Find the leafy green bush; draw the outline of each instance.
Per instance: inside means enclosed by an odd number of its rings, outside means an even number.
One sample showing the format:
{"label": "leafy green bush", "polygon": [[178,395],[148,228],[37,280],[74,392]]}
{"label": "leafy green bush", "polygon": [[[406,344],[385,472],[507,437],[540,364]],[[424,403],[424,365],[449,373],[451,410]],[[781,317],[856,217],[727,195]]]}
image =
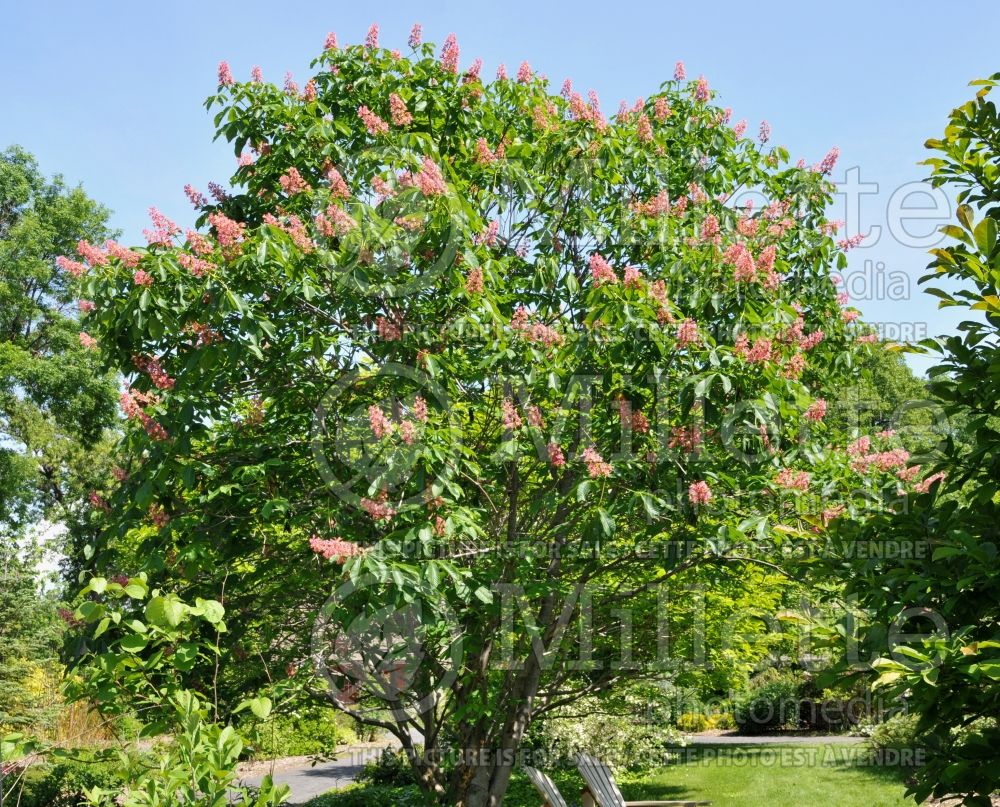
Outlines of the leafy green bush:
{"label": "leafy green bush", "polygon": [[690,712],[680,715],[676,722],[677,728],[682,731],[695,733],[704,731],[710,728],[710,718],[703,714],[695,712]]}
{"label": "leafy green bush", "polygon": [[325,794],[309,801],[305,807],[408,807],[427,804],[424,797],[416,786],[394,787],[382,785],[356,784],[343,789]]}
{"label": "leafy green bush", "polygon": [[525,742],[526,748],[551,760],[571,761],[578,752],[595,754],[624,770],[641,771],[662,764],[663,752],[677,743],[678,733],[669,720],[669,703],[655,689],[635,686],[613,696],[583,698],[568,708],[555,711],[532,726]]}
{"label": "leafy green bush", "polygon": [[404,751],[386,749],[376,761],[367,763],[357,777],[358,782],[381,786],[402,787],[416,784],[413,769]]}
{"label": "leafy green bush", "polygon": [[350,719],[332,709],[319,707],[303,711],[294,715],[277,715],[267,721],[256,724],[249,732],[249,749],[251,757],[256,759],[323,754],[333,752],[338,745],[356,742],[357,738],[349,724]]}
{"label": "leafy green bush", "polygon": [[736,699],[734,706],[734,720],[740,731],[745,734],[753,734],[785,728],[797,728],[799,724],[799,711],[801,680],[791,672],[771,676]]}
{"label": "leafy green bush", "polygon": [[83,790],[97,787],[121,791],[124,780],[123,773],[115,763],[65,760],[54,764],[36,766],[29,769],[25,776],[24,788],[19,807],[77,807],[84,797]]}
{"label": "leafy green bush", "polygon": [[737,727],[732,712],[727,711],[716,714],[709,717],[708,729],[731,730]]}
{"label": "leafy green bush", "polygon": [[868,742],[874,751],[881,751],[887,749],[894,749],[911,748],[917,745],[917,730],[918,716],[914,714],[897,714],[874,726],[871,732]]}

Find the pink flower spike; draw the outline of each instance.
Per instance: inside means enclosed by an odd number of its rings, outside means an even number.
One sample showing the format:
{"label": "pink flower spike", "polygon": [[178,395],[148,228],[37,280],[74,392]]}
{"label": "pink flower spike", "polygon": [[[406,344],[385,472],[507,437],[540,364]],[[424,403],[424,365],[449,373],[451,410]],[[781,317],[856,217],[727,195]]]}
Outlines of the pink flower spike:
{"label": "pink flower spike", "polygon": [[337,36],[335,32],[329,32],[326,37],[324,44],[324,51],[334,50],[338,50],[338,43]]}
{"label": "pink flower spike", "polygon": [[234,80],[228,62],[224,61],[220,61],[218,68],[218,80],[219,86],[228,86],[233,84]]}
{"label": "pink flower spike", "polygon": [[688,497],[691,504],[697,506],[707,505],[713,497],[713,493],[707,483],[703,481],[698,481],[690,485],[688,491]]}
{"label": "pink flower spike", "polygon": [[825,417],[827,410],[827,402],[821,398],[813,402],[806,410],[804,414],[805,418],[812,422],[819,422]]}
{"label": "pink flower spike", "polygon": [[380,29],[378,23],[373,23],[370,27],[367,33],[365,43],[365,47],[369,49],[375,49],[379,47],[379,33]]}
{"label": "pink flower spike", "polygon": [[457,39],[454,33],[449,33],[443,45],[440,56],[440,63],[443,70],[448,73],[457,74],[458,70],[459,54],[460,54]]}
{"label": "pink flower spike", "polygon": [[674,79],[676,81],[684,81],[686,77],[686,71],[685,66],[683,61],[678,61],[675,66]]}
{"label": "pink flower spike", "polygon": [[412,28],[409,36],[408,43],[411,48],[416,49],[421,45],[422,39],[422,25],[419,23],[415,23]]}

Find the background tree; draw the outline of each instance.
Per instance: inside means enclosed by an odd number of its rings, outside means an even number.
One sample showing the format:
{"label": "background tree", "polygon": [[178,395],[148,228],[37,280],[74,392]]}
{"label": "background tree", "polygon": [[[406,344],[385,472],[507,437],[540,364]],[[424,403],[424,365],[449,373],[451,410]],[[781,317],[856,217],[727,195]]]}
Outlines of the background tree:
{"label": "background tree", "polygon": [[[917,770],[916,798],[960,794],[967,805],[989,805],[1000,784],[1000,730],[996,719],[1000,709],[1000,580],[997,561],[1000,477],[1000,433],[997,419],[1000,397],[996,381],[1000,373],[1000,246],[996,237],[1000,215],[1000,119],[988,92],[1000,82],[1000,74],[981,82],[976,98],[953,110],[943,138],[926,143],[939,154],[929,160],[934,184],[958,188],[958,224],[943,229],[956,243],[934,251],[933,272],[923,281],[950,278],[961,283],[958,291],[927,288],[947,306],[962,306],[973,318],[960,324],[960,334],[924,342],[926,349],[939,352],[943,361],[930,372],[930,389],[943,403],[952,425],[963,431],[947,437],[937,457],[921,473],[923,482],[896,506],[863,526],[845,520],[838,531],[840,548],[831,571],[846,581],[846,592],[867,615],[860,637],[865,649],[860,653],[862,663],[873,648],[885,655],[875,662],[879,688],[902,698],[918,716],[919,741],[929,753],[928,763]],[[872,542],[922,547],[927,551],[889,558],[859,557],[851,548]],[[921,634],[925,638],[901,642],[899,634]]]}
{"label": "background tree", "polygon": [[24,558],[9,544],[0,542],[0,734],[15,730],[38,729],[47,727],[54,705],[45,686],[39,686],[52,676],[62,638],[62,624],[57,615],[54,598],[42,592],[38,575],[30,554]]}
{"label": "background tree", "polygon": [[834,508],[852,507],[858,484],[874,484],[905,464],[882,436],[889,461],[853,466],[841,435],[827,432],[822,391],[847,378],[874,338],[839,301],[829,273],[844,264],[824,215],[835,152],[812,168],[791,166],[763,123],[755,143],[713,101],[707,81],[676,77],[611,120],[568,84],[555,96],[528,65],[484,83],[478,60],[462,73],[453,35],[437,56],[414,29],[409,59],[380,47],[374,25],[364,46],[340,48],[332,35],[305,84],[236,83],[227,64],[220,64],[216,123],[240,160],[232,191],[213,186],[211,201],[189,186],[203,230],[186,232],[154,209],[146,248],[110,247],[87,255],[87,295],[97,306],[85,322],[110,366],[130,375],[122,406],[131,423],[125,439],[129,475],[112,491],[96,564],[114,573],[126,547],[155,584],[224,603],[231,636],[245,628],[251,647],[230,645],[219,672],[193,665],[188,684],[203,693],[224,679],[281,674],[268,666],[279,650],[313,662],[313,690],[359,721],[394,733],[409,752],[423,789],[440,803],[477,807],[502,801],[522,738],[532,721],[554,709],[670,666],[661,591],[687,569],[716,566],[776,568],[781,544],[813,541]]}
{"label": "background tree", "polygon": [[0,154],[0,540],[8,542],[44,517],[64,520],[95,486],[101,485],[109,469],[98,448],[115,419],[113,378],[99,369],[94,353],[80,342],[74,276],[56,268],[57,258],[75,251],[80,240],[99,244],[112,234],[107,227],[108,211],[88,197],[81,188],[67,188],[59,175],[46,181],[32,156],[15,145]]}

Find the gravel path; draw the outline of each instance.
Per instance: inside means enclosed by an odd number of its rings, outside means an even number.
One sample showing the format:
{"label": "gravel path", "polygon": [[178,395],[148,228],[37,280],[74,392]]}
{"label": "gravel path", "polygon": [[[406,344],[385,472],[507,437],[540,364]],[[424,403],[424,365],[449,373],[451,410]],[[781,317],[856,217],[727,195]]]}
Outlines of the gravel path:
{"label": "gravel path", "polygon": [[385,749],[399,746],[388,742],[339,748],[334,759],[313,764],[311,757],[293,757],[242,766],[239,782],[245,786],[259,787],[264,776],[270,773],[275,784],[287,784],[291,790],[289,804],[301,804],[332,789],[344,787],[352,782],[366,763],[377,760]]}

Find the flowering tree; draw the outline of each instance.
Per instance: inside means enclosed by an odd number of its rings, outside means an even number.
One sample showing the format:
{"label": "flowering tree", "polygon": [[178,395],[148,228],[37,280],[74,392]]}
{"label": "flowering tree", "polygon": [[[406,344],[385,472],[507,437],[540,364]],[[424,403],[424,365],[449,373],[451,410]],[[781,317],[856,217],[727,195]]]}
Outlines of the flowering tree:
{"label": "flowering tree", "polygon": [[[146,248],[91,248],[71,270],[87,275],[87,339],[132,380],[122,396],[131,464],[108,497],[103,553],[144,524],[146,570],[227,602],[243,596],[257,615],[280,603],[294,616],[279,643],[309,637],[321,693],[358,720],[391,731],[412,752],[422,787],[446,804],[487,805],[502,800],[522,737],[533,718],[635,675],[661,671],[666,637],[629,641],[656,632],[659,594],[676,574],[701,565],[769,563],[771,541],[804,539],[845,506],[858,474],[892,472],[905,456],[856,464],[825,432],[822,385],[843,382],[870,336],[838,297],[829,272],[844,263],[824,214],[835,151],[815,167],[791,166],[763,123],[756,143],[717,106],[705,78],[687,82],[682,64],[658,92],[606,118],[593,91],[584,97],[567,81],[556,96],[528,64],[484,82],[479,59],[462,70],[454,35],[437,54],[414,29],[407,58],[380,47],[374,25],[364,45],[340,48],[331,34],[306,83],[235,82],[228,65],[220,64],[216,124],[239,158],[231,189],[185,190],[200,214],[198,231],[185,231],[154,209]],[[449,765],[436,753],[447,747],[462,752]]]}

